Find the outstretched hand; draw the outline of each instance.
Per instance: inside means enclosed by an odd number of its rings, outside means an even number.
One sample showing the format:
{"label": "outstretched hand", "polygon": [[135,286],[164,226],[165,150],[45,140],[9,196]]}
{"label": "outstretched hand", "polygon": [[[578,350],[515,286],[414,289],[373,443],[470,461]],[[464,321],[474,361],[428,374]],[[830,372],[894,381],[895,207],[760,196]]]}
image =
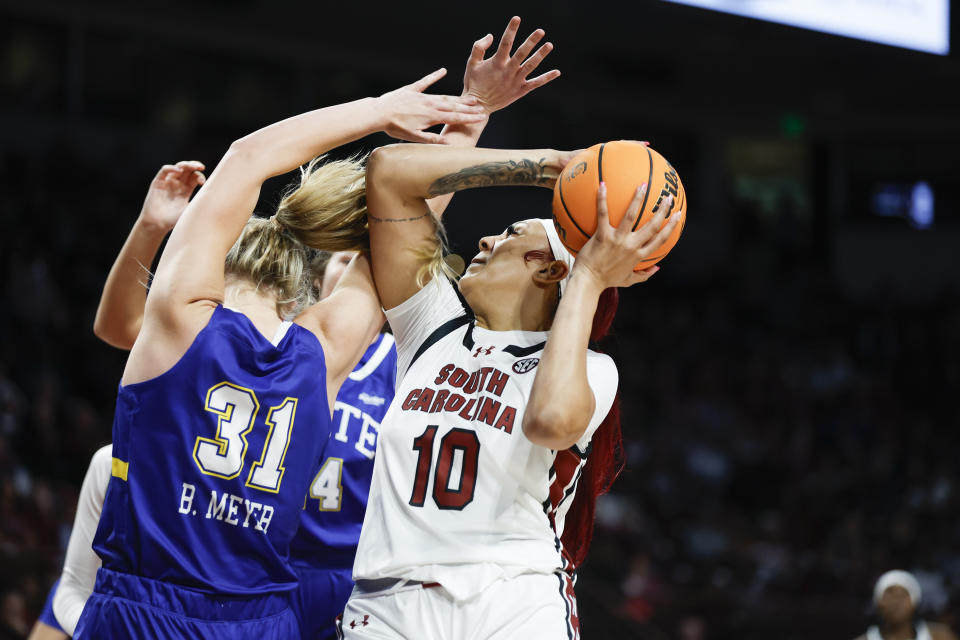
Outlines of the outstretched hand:
{"label": "outstretched hand", "polygon": [[441,68],[413,83],[384,94],[376,100],[385,121],[383,129],[389,136],[402,140],[413,142],[434,143],[438,144],[443,142],[439,133],[429,133],[425,129],[438,124],[461,125],[472,124],[484,121],[486,117],[483,107],[479,105],[476,96],[452,96],[427,94],[423,93],[427,88],[446,75],[446,70]]}
{"label": "outstretched hand", "polygon": [[656,266],[634,272],[635,265],[653,255],[669,238],[675,227],[685,217],[685,210],[677,211],[663,224],[667,214],[673,206],[673,196],[669,195],[661,201],[652,218],[635,230],[631,230],[639,219],[641,206],[647,189],[647,184],[639,186],[619,226],[613,227],[609,221],[605,185],[601,183],[597,193],[597,230],[578,254],[574,269],[581,269],[590,274],[601,288],[614,287],[626,287],[647,280],[660,269]]}
{"label": "outstretched hand", "polygon": [[181,161],[174,165],[164,165],[153,179],[147,191],[141,214],[145,223],[166,231],[172,229],[184,211],[194,190],[205,182],[203,171],[205,167],[203,163],[196,161]]}
{"label": "outstretched hand", "polygon": [[559,77],[560,71],[555,69],[528,79],[554,47],[549,41],[533,51],[545,34],[543,28],[534,30],[511,56],[511,52],[521,21],[519,17],[513,17],[509,22],[494,55],[484,60],[485,54],[494,41],[493,35],[489,34],[474,43],[464,74],[464,95],[475,97],[488,115],[507,106],[532,91]]}

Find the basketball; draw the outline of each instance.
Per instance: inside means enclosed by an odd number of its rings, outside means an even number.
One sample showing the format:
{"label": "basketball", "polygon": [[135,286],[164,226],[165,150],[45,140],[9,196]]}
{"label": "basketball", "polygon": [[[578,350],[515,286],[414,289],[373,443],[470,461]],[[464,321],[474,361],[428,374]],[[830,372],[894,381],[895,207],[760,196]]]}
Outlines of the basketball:
{"label": "basketball", "polygon": [[[575,256],[597,229],[597,191],[601,181],[606,182],[609,220],[612,225],[618,226],[635,194],[636,189],[646,181],[648,187],[641,208],[641,214],[634,229],[651,219],[657,206],[670,194],[674,197],[673,205],[667,216],[684,211],[686,204],[685,190],[675,169],[660,153],[640,143],[620,140],[594,145],[575,156],[563,170],[555,185],[552,208],[554,224],[565,245]],[[686,223],[683,218],[657,254],[637,264],[636,271],[651,267],[668,254],[677,242]]]}

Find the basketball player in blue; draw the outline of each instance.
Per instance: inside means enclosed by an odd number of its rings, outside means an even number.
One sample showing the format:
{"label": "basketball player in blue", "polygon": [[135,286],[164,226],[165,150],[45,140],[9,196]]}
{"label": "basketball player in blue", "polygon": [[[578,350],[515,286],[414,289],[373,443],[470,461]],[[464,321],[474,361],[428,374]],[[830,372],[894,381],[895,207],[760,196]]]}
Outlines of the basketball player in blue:
{"label": "basketball player in blue", "polygon": [[[308,287],[306,245],[332,250],[361,249],[367,241],[362,170],[348,162],[310,166],[270,220],[250,217],[264,179],[287,172],[338,145],[379,130],[409,141],[440,141],[439,135],[422,131],[435,123],[474,123],[484,117],[473,99],[427,95],[422,92],[445,73],[441,69],[415,83],[383,95],[314,111],[278,122],[235,142],[180,219],[160,260],[137,337],[122,376],[114,422],[112,476],[93,546],[104,562],[76,629],[76,638],[296,638],[297,621],[289,605],[289,592],[297,583],[287,559],[317,455],[328,433],[331,400],[384,321],[365,259],[356,257],[331,296],[284,321],[299,309]],[[334,206],[351,221],[334,236],[317,227],[315,216]]]}

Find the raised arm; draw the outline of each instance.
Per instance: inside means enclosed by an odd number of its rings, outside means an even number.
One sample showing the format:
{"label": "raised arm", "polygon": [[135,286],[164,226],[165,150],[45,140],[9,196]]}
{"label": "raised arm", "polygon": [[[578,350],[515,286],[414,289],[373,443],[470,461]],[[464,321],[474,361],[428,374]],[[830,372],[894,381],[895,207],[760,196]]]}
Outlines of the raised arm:
{"label": "raised arm", "polygon": [[474,187],[502,185],[526,185],[552,188],[563,167],[572,154],[549,149],[531,150],[504,150],[423,145],[392,145],[375,150],[368,161],[367,176],[367,196],[371,251],[374,276],[384,308],[393,308],[418,291],[417,273],[422,265],[422,255],[436,244],[436,224],[426,203],[428,199]]}
{"label": "raised arm", "polygon": [[[539,28],[533,31],[519,47],[511,54],[521,21],[516,15],[509,22],[493,55],[487,59],[483,58],[494,40],[493,34],[488,34],[474,43],[467,61],[464,75],[462,97],[475,97],[487,117],[479,123],[450,125],[445,126],[442,132],[443,142],[451,146],[471,147],[476,145],[491,114],[508,106],[517,100],[560,76],[560,71],[555,69],[532,78],[528,77],[536,71],[540,64],[553,49],[552,43],[548,42],[534,50],[545,35],[545,31]],[[453,196],[453,192],[432,198],[428,204],[434,215],[441,217]]]}
{"label": "raised arm", "polygon": [[194,190],[205,181],[203,164],[196,161],[181,161],[174,165],[164,165],[150,183],[141,211],[109,272],[98,307],[94,323],[94,332],[97,337],[115,347],[130,350],[141,328],[147,294],[147,282],[150,267],[165,236],[173,228],[185,209]]}
{"label": "raised arm", "polygon": [[[439,140],[439,135],[422,131],[435,124],[476,122],[484,117],[472,99],[430,95],[421,93],[446,73],[441,69],[414,83],[381,96],[325,108],[292,117],[259,130],[233,143],[205,184],[191,202],[171,235],[158,267],[146,308],[141,336],[148,332],[151,338],[137,341],[124,374],[124,383],[147,379],[169,368],[182,355],[224,296],[224,259],[252,213],[264,180],[285,173],[333,148],[380,130],[400,139],[420,141]],[[136,356],[142,345],[145,357]]]}
{"label": "raised arm", "polygon": [[[538,47],[545,35],[544,29],[535,29],[514,52],[513,50],[521,19],[514,16],[509,22],[493,55],[484,58],[494,41],[493,35],[488,34],[474,43],[466,64],[462,97],[474,97],[483,108],[486,117],[478,123],[447,125],[442,132],[443,143],[453,147],[472,147],[477,143],[490,115],[558,77],[561,73],[555,69],[530,78],[554,47],[549,41]],[[453,190],[428,196],[428,208],[420,212],[426,215],[410,224],[398,224],[399,216],[392,215],[389,208],[370,212],[371,242],[406,248],[403,250],[374,252],[373,265],[384,306],[391,309],[418,290],[416,274],[430,257],[438,255],[437,224],[433,218],[442,216],[453,195]]]}
{"label": "raised arm", "polygon": [[576,443],[584,434],[594,413],[595,399],[587,375],[587,353],[592,323],[600,295],[608,287],[623,287],[647,280],[659,269],[654,267],[638,272],[633,271],[634,265],[653,254],[667,239],[686,212],[674,213],[662,228],[666,212],[672,208],[672,196],[665,199],[652,219],[634,231],[630,231],[638,217],[646,186],[639,188],[618,228],[611,227],[608,219],[605,186],[601,184],[598,194],[598,230],[579,253],[555,315],[544,352],[536,371],[536,375],[523,420],[524,433],[533,443],[555,450],[564,450]]}

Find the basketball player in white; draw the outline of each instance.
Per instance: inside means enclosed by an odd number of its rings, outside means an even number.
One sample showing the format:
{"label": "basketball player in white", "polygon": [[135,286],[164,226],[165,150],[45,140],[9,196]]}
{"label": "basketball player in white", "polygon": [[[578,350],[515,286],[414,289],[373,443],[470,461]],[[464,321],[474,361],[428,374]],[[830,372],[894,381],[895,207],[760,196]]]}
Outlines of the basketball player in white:
{"label": "basketball player in white", "polygon": [[574,264],[549,220],[529,219],[480,240],[480,250],[457,285],[422,258],[439,247],[438,227],[425,202],[430,198],[475,186],[523,183],[551,188],[572,153],[451,148],[427,145],[397,145],[376,150],[368,163],[367,183],[372,259],[375,280],[397,341],[399,382],[396,396],[381,430],[369,502],[354,570],[357,585],[341,619],[345,638],[577,638],[579,631],[568,558],[561,543],[565,516],[594,434],[610,409],[617,387],[617,371],[610,357],[588,350],[588,340],[600,296],[609,287],[629,286],[648,279],[657,268],[635,273],[633,266],[657,250],[684,214],[675,215],[656,233],[673,201],[664,200],[655,219],[631,233],[645,191],[640,188],[618,230],[608,224],[604,186],[598,194],[599,228]]}
{"label": "basketball player in white", "polygon": [[98,450],[93,456],[82,484],[78,500],[74,525],[70,536],[59,586],[53,604],[57,620],[68,635],[72,636],[87,599],[93,591],[96,573],[102,562],[91,547],[98,526],[111,473],[112,445],[106,445]]}
{"label": "basketball player in white", "polygon": [[957,640],[957,636],[946,625],[915,620],[915,613],[922,596],[920,584],[911,573],[901,570],[893,570],[887,572],[880,577],[874,587],[873,600],[879,619],[879,625],[871,626],[864,635],[860,636],[855,640]]}

